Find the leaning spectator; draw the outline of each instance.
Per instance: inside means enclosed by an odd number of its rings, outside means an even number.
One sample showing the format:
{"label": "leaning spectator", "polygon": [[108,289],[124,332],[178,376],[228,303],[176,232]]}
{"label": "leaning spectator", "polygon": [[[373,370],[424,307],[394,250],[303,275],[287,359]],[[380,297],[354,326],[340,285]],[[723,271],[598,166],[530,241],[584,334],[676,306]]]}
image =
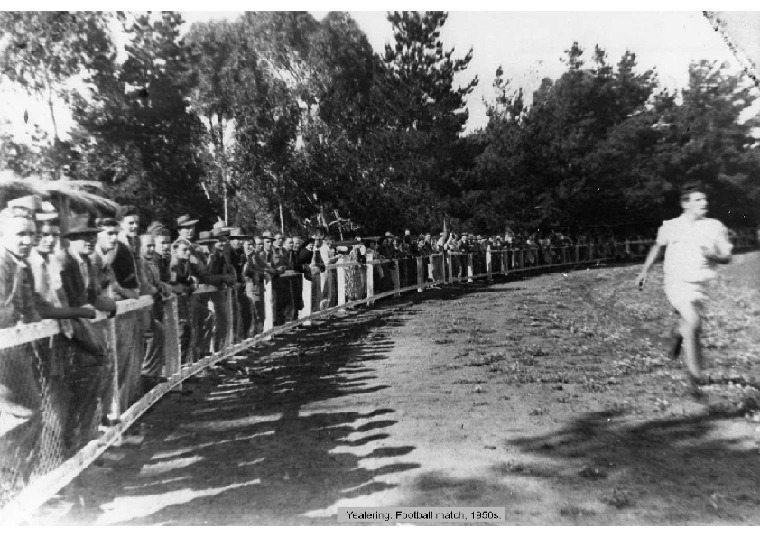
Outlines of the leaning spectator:
{"label": "leaning spectator", "polygon": [[[0,328],[10,327],[20,323],[31,323],[39,321],[40,317],[35,306],[34,288],[31,270],[27,262],[35,235],[35,226],[31,212],[18,208],[0,210]],[[8,356],[0,360],[0,413],[7,413],[26,422],[18,426],[24,428],[25,438],[36,430],[33,424],[29,421],[39,407],[39,401],[29,401],[18,383],[18,376],[29,370],[29,356],[14,357]],[[0,463],[11,462],[16,456],[9,451],[22,444],[4,438],[0,443]]]}
{"label": "leaning spectator", "polygon": [[235,286],[234,284],[235,305],[238,313],[234,316],[235,325],[234,330],[236,337],[241,337],[249,331],[252,319],[251,307],[251,303],[245,292],[243,269],[246,260],[245,247],[245,241],[253,238],[244,233],[242,228],[238,227],[233,227],[229,229],[228,246],[228,252],[229,262],[235,272]]}
{"label": "leaning spectator", "polygon": [[304,308],[303,295],[303,277],[311,282],[311,272],[309,266],[313,254],[308,249],[304,247],[304,241],[297,235],[291,236],[291,262],[292,270],[302,275],[302,277],[295,277],[291,278],[293,293],[294,310],[292,320],[297,320],[299,311]]}
{"label": "leaning spectator", "polygon": [[[63,254],[61,266],[61,280],[68,305],[72,307],[91,306],[115,316],[116,308],[114,301],[105,295],[100,284],[104,278],[95,262],[91,259],[100,229],[91,224],[86,215],[79,218],[70,218],[72,225],[63,235],[69,241],[69,247]],[[109,400],[110,386],[104,381],[110,376],[115,364],[109,359],[102,334],[94,329],[88,322],[82,321],[74,324],[74,340],[79,348],[72,366],[72,389],[74,393],[75,409],[71,414],[77,425],[71,427],[86,434],[87,424],[92,423],[98,396],[102,395],[104,402]],[[110,405],[104,404],[103,422],[108,425],[118,421],[116,416],[108,416]],[[79,436],[74,436],[70,441],[72,448],[78,444]],[[101,388],[105,390],[101,395]]]}
{"label": "leaning spectator", "polygon": [[205,274],[203,278],[203,283],[220,286],[226,285],[231,287],[235,283],[237,276],[234,268],[231,263],[228,240],[229,229],[221,226],[215,226],[209,245],[209,254]]}
{"label": "leaning spectator", "polygon": [[61,274],[62,286],[70,306],[79,307],[89,304],[99,310],[111,313],[115,312],[115,306],[112,300],[105,295],[103,284],[105,277],[101,273],[98,265],[93,262],[92,256],[94,252],[98,234],[102,230],[91,224],[86,217],[70,218],[73,222],[68,231],[61,235],[69,241],[69,248],[63,252],[61,266]]}
{"label": "leaning spectator", "polygon": [[171,287],[166,283],[161,281],[159,268],[155,251],[155,240],[152,234],[145,234],[140,237],[140,254],[141,272],[145,280],[146,287],[157,289],[154,295],[155,300],[150,319],[150,328],[145,332],[146,350],[143,360],[141,377],[143,392],[146,393],[158,384],[167,380],[161,375],[164,362],[163,355],[164,329],[163,325],[164,313],[161,301],[171,296],[172,292]]}
{"label": "leaning spectator", "polygon": [[[286,271],[285,259],[281,252],[274,249],[274,238],[270,231],[264,231],[262,235],[264,246],[264,250],[262,254],[264,262],[263,271],[265,275],[264,277],[265,281],[269,278],[273,281],[273,291],[275,295],[274,300],[277,305],[277,300],[276,296],[280,282],[276,281],[282,273]],[[277,322],[277,310],[275,306],[275,319],[273,319],[273,323]]]}
{"label": "leaning spectator", "polygon": [[118,300],[139,298],[140,294],[155,294],[155,288],[145,286],[138,261],[140,252],[138,231],[139,225],[139,216],[135,207],[126,205],[119,213],[117,217],[120,229],[119,235],[110,264],[117,286],[114,286],[115,298]]}
{"label": "leaning spectator", "polygon": [[190,294],[196,289],[199,282],[199,270],[196,264],[192,262],[192,244],[189,240],[182,238],[178,238],[172,245],[172,261],[170,267],[170,282],[173,292],[180,294]]}
{"label": "leaning spectator", "polygon": [[[193,261],[192,244],[188,239],[178,238],[172,245],[172,259],[170,267],[170,283],[173,293],[180,295],[191,295],[197,288],[200,274],[197,264]],[[181,300],[178,304],[179,319],[178,324],[180,339],[181,362],[187,363],[192,361],[191,357],[196,349],[191,349],[191,345],[193,330],[193,309],[188,300]]]}
{"label": "leaning spectator", "polygon": [[263,237],[255,236],[255,250],[249,254],[243,271],[245,282],[246,295],[252,303],[252,324],[248,336],[251,337],[263,331],[264,311],[264,277],[266,265],[266,259],[263,250]]}
{"label": "leaning spectator", "polygon": [[160,278],[162,282],[169,282],[169,267],[171,263],[171,235],[169,229],[159,222],[154,221],[147,227],[146,232],[154,236],[155,246],[155,251],[156,263],[159,269]]}
{"label": "leaning spectator", "polygon": [[121,288],[117,281],[113,271],[113,259],[118,241],[119,229],[118,222],[112,218],[102,218],[96,220],[96,224],[99,230],[96,236],[96,240],[92,254],[88,257],[94,266],[97,275],[96,282],[96,286],[98,290],[107,289],[111,297],[122,297],[128,295],[130,291]]}
{"label": "leaning spectator", "polygon": [[69,307],[64,292],[61,279],[61,265],[58,257],[60,253],[58,249],[59,244],[60,230],[57,213],[53,210],[48,210],[37,214],[39,241],[28,258],[34,279],[34,291],[38,298],[37,303],[37,309],[43,319],[60,319],[62,331],[70,339],[73,335],[73,328],[69,319],[83,318],[94,319],[96,315],[94,307],[85,305],[79,308]]}
{"label": "leaning spectator", "polygon": [[244,232],[242,228],[238,227],[234,227],[230,229],[229,235],[230,261],[236,272],[238,283],[243,283],[242,270],[246,260],[246,254],[244,248],[244,242],[248,240],[252,240],[252,237]]}

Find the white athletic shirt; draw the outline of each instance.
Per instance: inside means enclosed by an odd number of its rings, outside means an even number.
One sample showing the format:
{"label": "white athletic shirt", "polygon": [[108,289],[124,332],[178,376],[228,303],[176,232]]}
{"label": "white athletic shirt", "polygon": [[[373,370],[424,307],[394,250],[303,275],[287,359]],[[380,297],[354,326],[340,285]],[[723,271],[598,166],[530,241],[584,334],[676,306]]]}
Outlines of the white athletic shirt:
{"label": "white athletic shirt", "polygon": [[711,279],[715,275],[714,270],[701,251],[703,246],[715,254],[730,255],[732,250],[732,245],[728,238],[728,230],[720,221],[710,218],[704,218],[692,221],[682,216],[664,222],[658,231],[657,244],[666,247],[663,268],[664,275],[666,280],[686,282],[701,282]]}

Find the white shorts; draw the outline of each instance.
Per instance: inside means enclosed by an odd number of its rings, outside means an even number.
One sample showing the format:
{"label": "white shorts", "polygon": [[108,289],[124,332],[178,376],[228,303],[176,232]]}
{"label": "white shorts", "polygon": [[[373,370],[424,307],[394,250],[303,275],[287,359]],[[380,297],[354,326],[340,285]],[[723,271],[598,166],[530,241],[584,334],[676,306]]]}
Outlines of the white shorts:
{"label": "white shorts", "polygon": [[685,309],[690,309],[696,306],[704,306],[708,301],[707,287],[705,282],[693,282],[671,281],[666,280],[664,283],[664,289],[666,296],[671,304],[677,311],[681,312]]}

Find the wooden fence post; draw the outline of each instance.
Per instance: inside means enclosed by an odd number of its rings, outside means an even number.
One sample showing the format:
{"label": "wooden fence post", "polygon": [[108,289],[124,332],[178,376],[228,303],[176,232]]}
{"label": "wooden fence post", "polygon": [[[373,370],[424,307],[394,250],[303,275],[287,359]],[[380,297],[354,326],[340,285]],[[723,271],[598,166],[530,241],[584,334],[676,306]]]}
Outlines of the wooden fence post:
{"label": "wooden fence post", "polygon": [[337,305],[341,306],[345,305],[346,301],[346,271],[345,262],[342,260],[338,260],[338,265],[336,269],[337,275]]}
{"label": "wooden fence post", "polygon": [[391,270],[391,274],[393,282],[394,290],[395,290],[394,297],[399,297],[400,295],[399,288],[400,290],[400,277],[399,273],[398,260],[395,260],[392,264],[393,268]]}
{"label": "wooden fence post", "polygon": [[467,279],[468,283],[472,283],[474,281],[473,279],[474,273],[473,258],[473,254],[468,252],[467,257]]}
{"label": "wooden fence post", "polygon": [[228,324],[227,345],[230,346],[236,344],[236,323],[240,320],[236,318],[235,312],[237,311],[236,305],[237,297],[237,284],[233,284],[230,288],[227,289],[227,308]]}
{"label": "wooden fence post", "polygon": [[[303,319],[311,315],[313,311],[312,290],[312,281],[302,276],[303,281],[302,290],[302,299],[304,306],[299,312],[299,318]],[[304,326],[311,326],[311,320],[306,320],[302,322]]]}
{"label": "wooden fence post", "polygon": [[423,257],[416,257],[417,272],[418,292],[423,292],[424,285],[425,281],[425,267]]}
{"label": "wooden fence post", "polygon": [[[264,283],[265,287],[264,292],[264,314],[263,331],[266,332],[272,330],[274,326],[275,296],[273,286],[272,278],[269,274],[265,274],[264,279]],[[271,339],[270,335],[267,339]]]}
{"label": "wooden fence post", "polygon": [[[173,324],[172,340],[171,345],[164,345],[164,377],[169,378],[181,372],[181,347],[179,318],[178,307],[178,296],[172,295],[169,299],[165,299],[164,304],[165,312],[168,308],[170,315],[164,315],[164,323],[168,318]],[[171,391],[181,391],[183,386],[179,382]],[[177,351],[175,353],[166,354],[167,347]],[[169,331],[165,329],[165,334]]]}
{"label": "wooden fence post", "polygon": [[[367,260],[366,269],[366,293],[367,299],[370,299],[375,295],[374,290],[374,266],[373,262],[374,260],[372,256],[368,256]],[[374,301],[368,300],[367,305],[370,307],[374,305]]]}
{"label": "wooden fence post", "polygon": [[486,251],[486,265],[487,279],[488,281],[492,281],[492,255],[490,247],[488,247]]}
{"label": "wooden fence post", "polygon": [[117,421],[121,414],[118,375],[119,366],[118,359],[118,343],[116,333],[116,318],[106,319],[106,337],[108,358],[111,364],[111,377],[109,380],[111,387],[111,397],[109,401],[103,401],[107,408],[106,415],[109,421]]}

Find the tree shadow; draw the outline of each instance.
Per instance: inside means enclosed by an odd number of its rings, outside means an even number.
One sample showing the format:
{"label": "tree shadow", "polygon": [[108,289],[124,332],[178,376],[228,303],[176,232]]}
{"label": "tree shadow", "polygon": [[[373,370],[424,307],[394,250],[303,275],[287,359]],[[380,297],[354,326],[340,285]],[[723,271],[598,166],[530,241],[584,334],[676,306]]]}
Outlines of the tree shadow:
{"label": "tree shadow", "polygon": [[76,479],[46,507],[50,513],[70,503],[69,513],[56,523],[93,524],[173,524],[189,525],[212,524],[311,524],[333,522],[331,515],[305,516],[326,509],[340,499],[351,498],[396,487],[378,478],[420,467],[415,463],[382,463],[413,452],[416,447],[393,443],[394,408],[387,406],[359,411],[327,410],[322,406],[310,411],[309,406],[319,402],[338,403],[339,398],[381,391],[389,387],[377,382],[375,363],[386,359],[394,344],[383,330],[391,313],[375,312],[324,323],[279,339],[262,354],[257,351],[214,369],[186,392],[163,399],[132,430],[124,445],[110,449],[107,456]]}
{"label": "tree shadow", "polygon": [[[578,488],[585,489],[588,497],[607,504],[624,503],[616,506],[636,509],[637,522],[659,524],[678,524],[714,521],[739,522],[751,517],[757,518],[757,485],[760,481],[760,460],[754,440],[729,428],[736,412],[713,410],[701,414],[677,416],[644,422],[628,423],[615,412],[586,413],[560,430],[510,441],[506,443],[540,459],[540,463],[503,466],[494,470],[508,473],[551,478],[554,485],[574,490],[574,496],[579,497]],[[614,489],[619,496],[610,500],[609,491]]]}

